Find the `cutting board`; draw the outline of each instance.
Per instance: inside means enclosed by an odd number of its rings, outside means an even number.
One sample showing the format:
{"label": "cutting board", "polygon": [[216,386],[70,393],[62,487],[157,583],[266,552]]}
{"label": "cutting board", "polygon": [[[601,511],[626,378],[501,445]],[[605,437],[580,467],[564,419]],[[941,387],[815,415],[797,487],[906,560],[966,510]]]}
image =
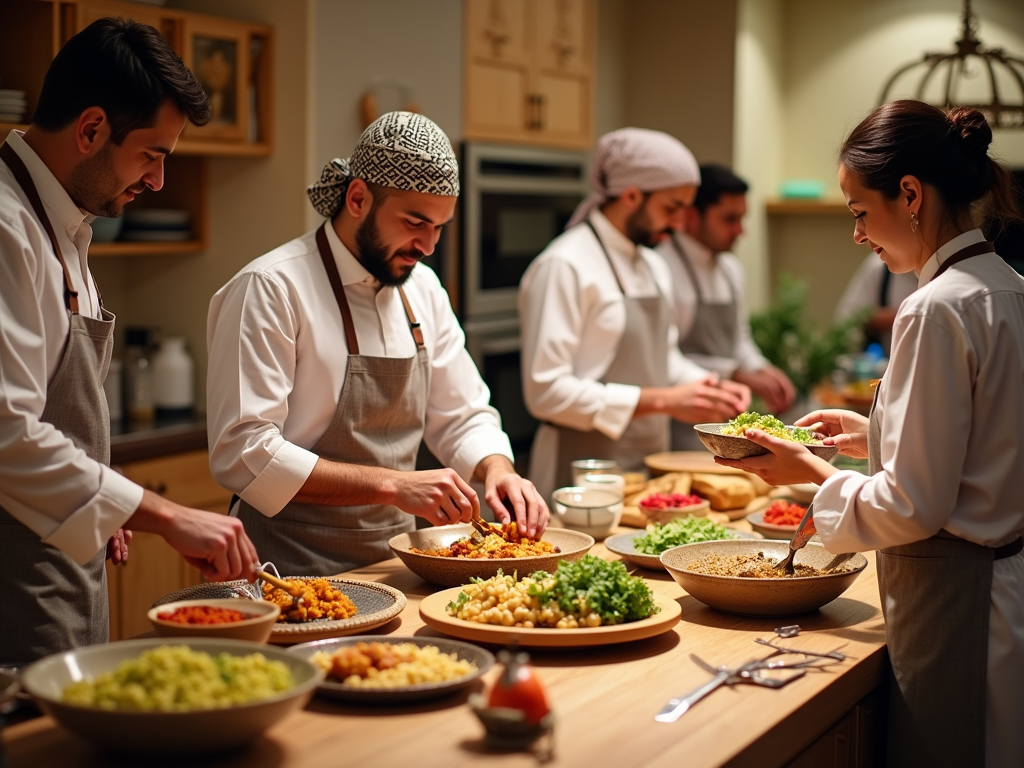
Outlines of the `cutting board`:
{"label": "cutting board", "polygon": [[653,476],[672,472],[693,472],[715,474],[729,474],[748,475],[744,471],[730,467],[720,466],[714,462],[714,455],[707,451],[676,451],[651,454],[643,460]]}

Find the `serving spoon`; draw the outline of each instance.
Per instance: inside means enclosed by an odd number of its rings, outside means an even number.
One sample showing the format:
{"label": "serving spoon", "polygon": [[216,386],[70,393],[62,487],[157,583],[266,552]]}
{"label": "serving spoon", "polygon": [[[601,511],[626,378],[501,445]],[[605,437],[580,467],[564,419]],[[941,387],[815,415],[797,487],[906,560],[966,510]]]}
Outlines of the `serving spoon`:
{"label": "serving spoon", "polygon": [[775,570],[783,569],[786,575],[793,575],[795,571],[793,562],[796,552],[804,547],[816,532],[813,520],[813,501],[808,506],[802,519],[789,543],[789,551],[787,557],[773,566]]}

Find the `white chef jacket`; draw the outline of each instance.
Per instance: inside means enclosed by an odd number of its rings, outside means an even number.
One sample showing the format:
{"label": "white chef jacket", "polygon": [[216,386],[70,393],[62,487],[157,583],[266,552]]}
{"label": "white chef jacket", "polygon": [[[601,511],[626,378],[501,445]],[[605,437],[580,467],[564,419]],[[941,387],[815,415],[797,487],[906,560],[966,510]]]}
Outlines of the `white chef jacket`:
{"label": "white chef jacket", "polygon": [[[319,458],[309,450],[330,426],[339,402],[348,362],[342,317],[319,256],[314,230],[252,261],[213,296],[208,321],[207,419],[211,470],[216,480],[267,516],[277,515],[302,487]],[[514,458],[497,411],[489,405],[489,392],[465,347],[465,340],[447,295],[434,272],[423,265],[417,265],[403,288],[422,330],[431,370],[424,440],[434,454],[468,481],[481,459],[494,454]],[[343,245],[331,225],[325,229],[350,306],[361,355],[404,358],[415,356],[416,347],[397,288],[381,286]]]}
{"label": "white chef jacket", "polygon": [[[839,322],[866,308],[878,309],[882,307],[899,308],[904,300],[917,289],[918,279],[914,273],[890,274],[885,305],[881,304],[881,289],[883,280],[888,267],[873,251],[864,260],[848,284],[835,310],[835,320]],[[891,349],[892,331],[884,331],[880,337],[883,347],[888,355]]]}
{"label": "white chef jacket", "polygon": [[[981,230],[972,230],[947,243],[928,260],[920,272],[918,289],[900,306],[894,327],[892,356],[876,401],[882,419],[881,452],[882,471],[871,477],[852,471],[840,471],[823,483],[815,498],[815,526],[830,552],[861,551],[913,543],[943,530],[989,548],[1008,543],[1024,532],[1024,453],[1021,449],[1024,415],[1024,280],[996,254],[983,254],[955,264],[935,282],[928,283],[942,262],[963,247],[985,240]],[[988,765],[1015,765],[1023,753],[1024,681],[1024,553],[994,563],[988,670]]]}
{"label": "white chef jacket", "polygon": [[[736,307],[736,335],[734,351],[730,357],[726,357],[689,353],[688,357],[700,366],[718,373],[725,378],[731,378],[737,369],[756,372],[769,364],[753,340],[745,304],[745,277],[741,261],[731,252],[715,253],[701,242],[681,231],[674,235],[693,268],[704,302],[714,304],[730,303],[735,295]],[[685,339],[692,327],[697,309],[698,298],[691,276],[674,245],[667,240],[656,248],[668,264],[671,272],[675,305],[674,316],[680,339]]]}
{"label": "white chef jacket", "polygon": [[[615,266],[614,273],[589,227],[581,224],[559,235],[530,265],[520,283],[519,299],[524,397],[528,409],[537,418],[581,431],[597,430],[614,440],[619,438],[631,421],[642,389],[633,385],[599,382],[612,363],[625,328],[626,313],[622,290],[630,297],[651,297],[663,292],[671,306],[671,276],[663,259],[651,249],[636,246],[597,210],[588,215]],[[669,327],[669,379],[671,384],[699,380],[709,372],[687,359],[678,351],[678,332],[674,324]]]}
{"label": "white chef jacket", "polygon": [[[42,225],[7,165],[0,161],[0,506],[44,540],[81,564],[87,563],[137,508],[142,498],[142,488],[87,456],[68,437],[41,418],[46,402],[47,386],[62,360],[71,323],[64,301],[64,273]],[[35,184],[69,268],[71,289],[79,294],[80,313],[97,319],[100,315],[98,295],[87,264],[87,250],[92,238],[91,216],[77,207],[46,165],[24,141],[19,131],[11,131],[6,139],[24,163]]]}

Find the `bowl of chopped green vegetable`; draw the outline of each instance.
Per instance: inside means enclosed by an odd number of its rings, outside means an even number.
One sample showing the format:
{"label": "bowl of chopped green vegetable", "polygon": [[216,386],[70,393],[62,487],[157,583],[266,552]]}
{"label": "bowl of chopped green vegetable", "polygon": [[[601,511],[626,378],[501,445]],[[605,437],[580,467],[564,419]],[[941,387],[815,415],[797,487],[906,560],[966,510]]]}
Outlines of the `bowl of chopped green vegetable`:
{"label": "bowl of chopped green vegetable", "polygon": [[278,648],[247,641],[222,639],[194,639],[171,641],[164,637],[89,646],[46,657],[32,664],[23,674],[22,683],[42,709],[71,732],[104,748],[120,752],[160,755],[202,754],[236,748],[251,741],[288,714],[306,704],[325,674],[309,661]]}
{"label": "bowl of chopped green vegetable", "polygon": [[607,548],[628,562],[652,570],[666,570],[660,559],[660,553],[680,545],[701,542],[745,538],[762,539],[759,534],[739,530],[716,523],[707,518],[681,518],[662,524],[648,525],[646,530],[631,531],[610,537],[604,542]]}
{"label": "bowl of chopped green vegetable", "polygon": [[744,437],[747,429],[757,429],[776,437],[800,443],[815,455],[829,461],[838,451],[837,446],[826,446],[816,434],[800,427],[788,426],[776,417],[769,415],[761,415],[755,412],[746,412],[727,423],[709,423],[693,425],[698,437],[707,449],[716,456],[728,459],[738,459],[767,454],[768,450]]}

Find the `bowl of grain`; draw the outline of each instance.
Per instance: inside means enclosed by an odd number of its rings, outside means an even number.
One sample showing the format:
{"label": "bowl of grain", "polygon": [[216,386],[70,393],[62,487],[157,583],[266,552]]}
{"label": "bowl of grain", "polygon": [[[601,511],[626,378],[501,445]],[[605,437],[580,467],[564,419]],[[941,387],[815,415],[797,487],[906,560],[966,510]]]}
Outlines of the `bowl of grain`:
{"label": "bowl of grain", "polygon": [[812,612],[833,601],[848,589],[867,565],[867,559],[860,553],[834,570],[824,571],[834,556],[820,544],[810,543],[796,554],[795,561],[796,574],[788,577],[771,567],[788,555],[788,541],[724,540],[683,545],[661,553],[661,562],[680,586],[691,596],[712,608],[727,613],[758,617],[788,616]]}

